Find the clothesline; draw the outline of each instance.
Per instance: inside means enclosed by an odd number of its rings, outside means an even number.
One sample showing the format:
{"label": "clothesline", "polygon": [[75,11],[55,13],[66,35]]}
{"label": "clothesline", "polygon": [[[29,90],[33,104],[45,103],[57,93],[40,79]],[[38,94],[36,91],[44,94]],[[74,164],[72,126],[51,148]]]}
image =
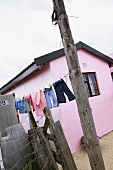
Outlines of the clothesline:
{"label": "clothesline", "polygon": [[[62,77],[62,78],[60,76],[60,79],[64,79],[66,77],[70,74],[68,72],[67,74]],[[24,95],[27,96],[35,94],[33,93],[35,92],[30,93],[29,91],[29,95]],[[49,85],[51,85],[55,84],[53,83],[51,84]],[[73,70],[75,68],[70,69]],[[16,98],[19,99],[21,98]]]}
{"label": "clothesline", "polygon": [[[40,117],[36,122],[38,125],[39,123],[44,116],[44,115]],[[21,123],[22,122],[27,118],[29,118],[29,117],[28,113],[26,117],[25,115],[25,117],[21,119]]]}
{"label": "clothesline", "polygon": [[[64,77],[68,77],[66,76],[70,74],[71,73],[68,73],[64,76],[63,76],[62,80]],[[69,71],[72,72],[70,71],[75,70],[75,68],[73,68]]]}
{"label": "clothesline", "polygon": [[[66,103],[66,98],[64,94],[64,92],[67,96],[69,100],[70,101],[75,99],[75,97],[63,79],[63,78],[68,76],[69,74],[68,72],[66,75],[61,78],[57,81],[50,85],[50,87],[44,88],[44,91],[39,90],[39,92],[35,92],[34,94],[34,91],[31,95],[30,92],[28,96],[26,96],[22,97],[22,100],[18,100],[19,113],[27,113],[27,110],[26,105],[24,101],[25,100],[30,100],[31,105],[33,110],[34,111],[36,112],[36,116],[43,116],[43,111],[42,111],[44,107],[48,106],[50,108],[54,107],[58,107],[60,103]],[[71,70],[74,69],[73,67]],[[55,90],[55,95],[54,93]],[[32,97],[33,94],[33,99]],[[54,88],[54,92],[53,90]]]}
{"label": "clothesline", "polygon": [[[63,79],[63,78],[68,76],[70,74],[68,73],[65,75],[56,82],[51,85],[50,86],[49,88],[45,88],[43,92],[40,89],[39,91],[34,93],[35,92],[31,93],[33,94],[29,93],[30,94],[21,98],[28,100],[26,99],[30,100],[30,103],[32,107],[32,110],[35,111],[36,116],[40,116],[39,120],[36,120],[36,123],[39,124],[39,123],[44,116],[43,109],[44,107],[48,106],[50,108],[54,107],[58,107],[60,103],[66,103],[66,98],[64,94],[64,92],[67,96],[69,100],[70,101],[75,99],[75,97],[68,87],[64,80]],[[25,107],[26,105],[24,103],[25,100],[23,100],[23,106],[25,106],[21,109],[25,108],[24,113],[26,112],[27,114],[27,108]],[[30,116],[28,115],[24,117],[21,121],[25,120],[25,119]],[[30,96],[34,96],[35,101],[32,101],[32,97]],[[54,93],[55,90],[56,96]],[[53,90],[54,87],[54,92]],[[21,112],[22,114],[22,109]],[[34,106],[35,104],[35,108]],[[20,105],[21,107],[21,104]]]}

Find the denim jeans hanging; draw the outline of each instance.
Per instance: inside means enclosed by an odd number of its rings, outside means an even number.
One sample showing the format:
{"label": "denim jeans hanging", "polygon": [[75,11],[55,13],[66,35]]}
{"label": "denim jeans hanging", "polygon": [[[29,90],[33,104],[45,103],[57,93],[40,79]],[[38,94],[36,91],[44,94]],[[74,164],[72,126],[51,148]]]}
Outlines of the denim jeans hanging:
{"label": "denim jeans hanging", "polygon": [[62,79],[58,81],[53,84],[57,97],[58,103],[66,103],[66,98],[64,94],[64,92],[67,96],[70,102],[71,101],[75,99],[75,97],[68,87],[66,83],[65,83],[63,79]]}
{"label": "denim jeans hanging", "polygon": [[53,90],[51,85],[50,88],[45,88],[44,92],[46,100],[47,106],[50,108],[54,107],[58,107],[58,102],[55,95]]}

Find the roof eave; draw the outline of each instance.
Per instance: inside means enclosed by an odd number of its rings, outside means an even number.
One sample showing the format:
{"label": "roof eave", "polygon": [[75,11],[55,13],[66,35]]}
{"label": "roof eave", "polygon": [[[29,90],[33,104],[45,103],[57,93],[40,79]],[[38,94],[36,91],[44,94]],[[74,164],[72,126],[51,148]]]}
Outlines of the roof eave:
{"label": "roof eave", "polygon": [[101,58],[102,59],[106,60],[108,62],[113,64],[113,59],[106,55],[93,48],[89,46],[84,43],[83,44],[82,48],[97,56]]}
{"label": "roof eave", "polygon": [[[9,90],[10,89],[25,78],[26,78],[31,74],[37,70],[40,69],[40,68],[42,65],[51,61],[65,55],[64,52],[64,48],[61,49],[48,54],[44,55],[40,57],[35,58],[33,63],[32,63],[28,66],[21,72],[15,77],[12,79],[6,84],[2,87],[0,89],[0,93],[2,94]],[[82,49],[86,50],[95,55],[99,57],[104,60],[105,60],[109,63],[113,64],[113,59],[102,53],[91,47],[84,43],[80,41],[81,42],[76,43],[75,45],[77,50]]]}
{"label": "roof eave", "polygon": [[[38,57],[34,59],[37,66],[38,66],[40,65],[51,61],[65,55],[64,52],[64,48],[61,49],[53,52],[40,57]],[[108,62],[113,64],[113,59],[112,59],[106,55],[91,47],[84,43],[80,41],[81,42],[76,43],[75,45],[77,50],[82,49],[86,50],[91,53],[101,58],[102,59],[106,60]]]}
{"label": "roof eave", "polygon": [[13,87],[15,87],[16,84],[21,81],[25,78],[26,78],[31,74],[37,70],[40,69],[40,66],[36,67],[38,66],[34,63],[32,64],[25,69],[15,77],[2,87],[0,89],[0,94],[2,94],[6,92]]}

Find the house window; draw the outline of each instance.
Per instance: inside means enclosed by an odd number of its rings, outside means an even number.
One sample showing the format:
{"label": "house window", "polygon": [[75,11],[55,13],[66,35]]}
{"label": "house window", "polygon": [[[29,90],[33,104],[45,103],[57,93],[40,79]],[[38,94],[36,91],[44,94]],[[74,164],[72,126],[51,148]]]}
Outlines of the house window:
{"label": "house window", "polygon": [[99,95],[99,92],[97,83],[95,73],[83,73],[84,82],[85,84],[86,92],[88,97],[91,97]]}
{"label": "house window", "polygon": [[113,79],[113,73],[111,73],[112,81]]}

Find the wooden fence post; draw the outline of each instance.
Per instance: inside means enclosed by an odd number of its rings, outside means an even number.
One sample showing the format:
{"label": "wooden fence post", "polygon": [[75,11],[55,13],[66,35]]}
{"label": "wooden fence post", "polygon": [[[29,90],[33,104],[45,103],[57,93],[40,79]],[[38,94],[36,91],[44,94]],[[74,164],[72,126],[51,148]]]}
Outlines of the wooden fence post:
{"label": "wooden fence post", "polygon": [[[46,162],[46,155],[44,149],[44,148],[40,142],[37,132],[37,129],[32,129],[30,130],[29,131],[29,137],[32,147],[34,151],[35,156],[35,160],[37,160],[39,169],[42,170]],[[48,164],[44,169],[45,170],[49,170]]]}
{"label": "wooden fence post", "polygon": [[50,145],[48,139],[45,138],[42,128],[37,128],[37,133],[39,137],[41,143],[44,148],[46,154],[49,164],[49,169],[59,170],[58,169],[58,167],[54,158]]}
{"label": "wooden fence post", "polygon": [[59,156],[61,157],[61,159],[63,170],[77,170],[77,168],[74,161],[70,150],[67,142],[62,129],[59,121],[55,123],[54,122],[53,118],[52,117],[50,109],[47,107],[45,108],[43,109],[45,110],[43,110],[46,117],[50,122],[49,126],[51,134],[53,135],[55,139],[54,140],[54,141],[56,148],[57,151]]}
{"label": "wooden fence post", "polygon": [[30,101],[28,100],[26,100],[27,110],[29,115],[30,129],[32,128],[36,128],[37,126],[37,124],[34,118],[31,108]]}
{"label": "wooden fence post", "polygon": [[[19,114],[17,110],[16,110],[18,123],[20,123]],[[13,93],[14,100],[16,100],[15,95],[15,93]]]}
{"label": "wooden fence post", "polygon": [[65,161],[66,169],[69,170],[75,170],[76,169],[74,160],[72,156],[71,152],[66,139],[62,128],[60,122],[61,121],[58,121],[54,123],[55,130],[55,134],[57,134],[57,139],[59,144],[60,152],[60,153]]}

